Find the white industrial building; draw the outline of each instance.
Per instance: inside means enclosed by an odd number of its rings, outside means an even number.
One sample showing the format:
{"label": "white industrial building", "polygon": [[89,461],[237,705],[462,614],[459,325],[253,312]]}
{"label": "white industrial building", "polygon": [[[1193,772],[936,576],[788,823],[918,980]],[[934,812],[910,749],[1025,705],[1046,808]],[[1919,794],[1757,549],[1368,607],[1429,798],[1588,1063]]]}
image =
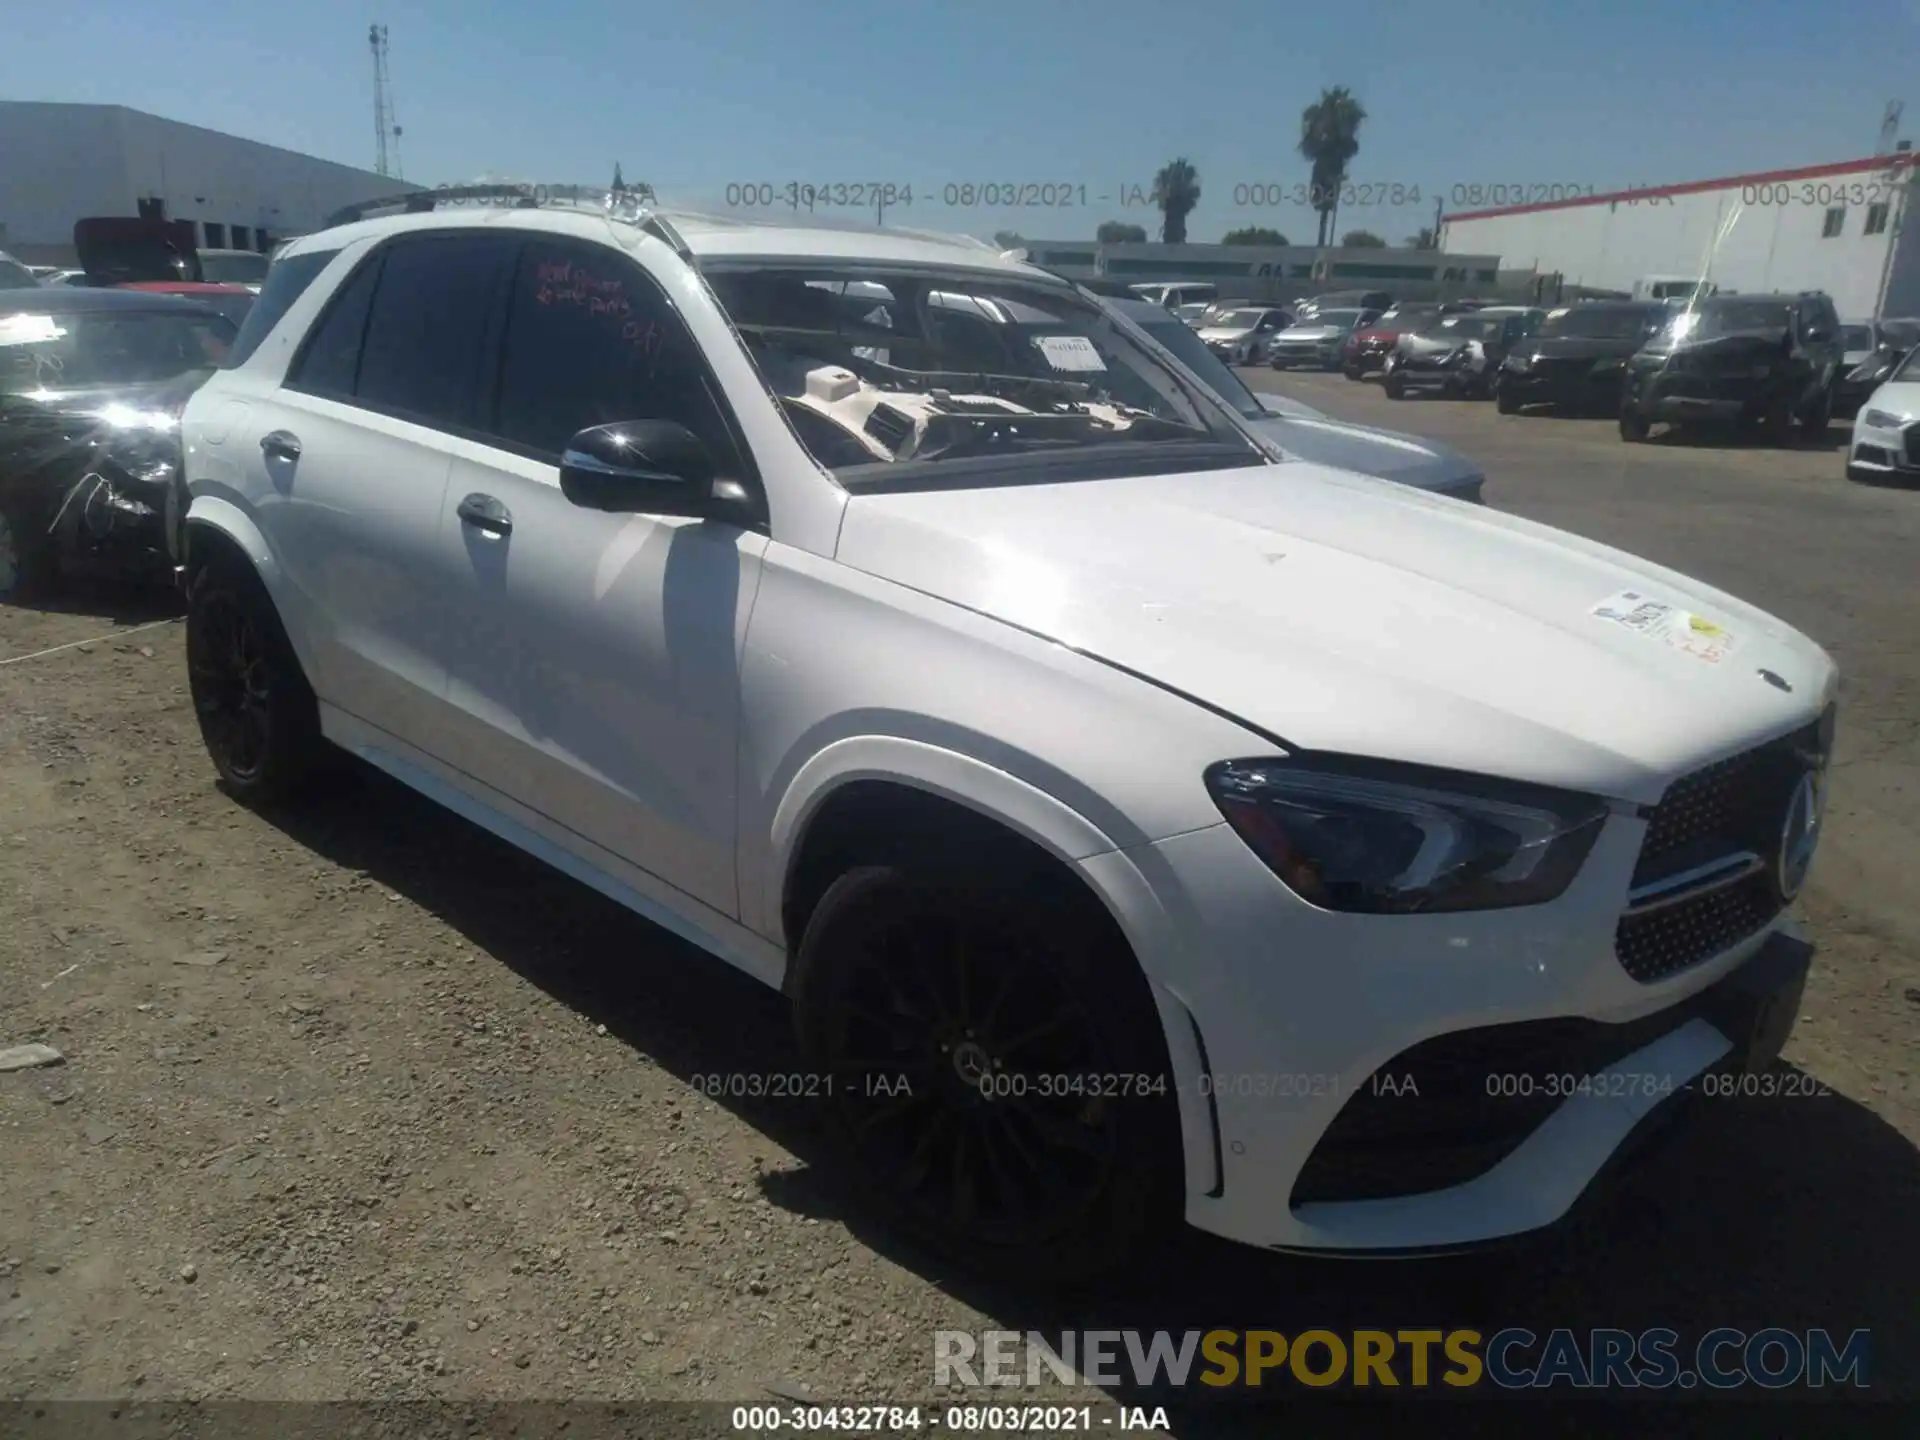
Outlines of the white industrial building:
{"label": "white industrial building", "polygon": [[1213,281],[1223,297],[1277,301],[1327,290],[1378,289],[1409,297],[1448,296],[1524,286],[1534,277],[1504,273],[1498,253],[1466,255],[1400,248],[1280,247],[1144,242],[1053,241],[1028,239],[1021,242],[1033,263],[1075,280],[1101,279],[1137,283],[1160,281]]}
{"label": "white industrial building", "polygon": [[420,188],[396,179],[120,106],[0,101],[0,247],[29,263],[71,263],[73,222],[86,216],[148,216],[193,222],[203,247],[267,250],[274,239],[319,227],[328,214],[348,204]]}
{"label": "white industrial building", "polygon": [[1721,288],[1745,292],[1820,290],[1830,295],[1844,318],[1920,315],[1920,206],[1914,202],[1919,179],[1910,150],[1830,164],[1445,215],[1440,226],[1442,251],[1500,255],[1502,266],[1556,274],[1566,286],[1631,293],[1637,281],[1653,276],[1706,278]]}

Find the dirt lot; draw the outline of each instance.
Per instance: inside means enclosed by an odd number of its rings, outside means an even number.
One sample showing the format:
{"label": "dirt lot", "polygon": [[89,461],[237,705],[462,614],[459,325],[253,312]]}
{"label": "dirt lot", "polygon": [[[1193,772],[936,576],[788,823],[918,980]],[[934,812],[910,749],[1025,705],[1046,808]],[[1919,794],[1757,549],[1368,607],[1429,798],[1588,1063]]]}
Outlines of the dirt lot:
{"label": "dirt lot", "polygon": [[[955,1279],[851,1215],[808,1159],[818,1150],[804,1105],[704,1099],[701,1074],[776,1069],[791,1055],[782,1003],[686,946],[372,774],[352,773],[302,814],[256,816],[215,789],[185,698],[181,627],[103,598],[58,612],[0,611],[0,1045],[40,1040],[65,1052],[65,1065],[0,1076],[0,1396],[764,1398],[768,1383],[797,1381],[838,1400],[929,1395],[934,1328],[1503,1325],[1872,1329],[1874,1391],[1920,1397],[1916,1034],[1920,1025],[1920,493],[1847,486],[1838,451],[1620,444],[1608,423],[1496,416],[1489,405],[1385,400],[1372,385],[1257,375],[1338,413],[1443,437],[1485,462],[1491,503],[1643,552],[1770,607],[1829,646],[1847,673],[1834,810],[1805,917],[1821,953],[1789,1059],[1831,1089],[1828,1096],[1718,1102],[1717,1121],[1647,1165],[1616,1202],[1546,1244],[1475,1259],[1369,1266],[1283,1260],[1183,1236],[1093,1305]],[[1182,1400],[1175,1433],[1266,1433],[1271,1423]]]}

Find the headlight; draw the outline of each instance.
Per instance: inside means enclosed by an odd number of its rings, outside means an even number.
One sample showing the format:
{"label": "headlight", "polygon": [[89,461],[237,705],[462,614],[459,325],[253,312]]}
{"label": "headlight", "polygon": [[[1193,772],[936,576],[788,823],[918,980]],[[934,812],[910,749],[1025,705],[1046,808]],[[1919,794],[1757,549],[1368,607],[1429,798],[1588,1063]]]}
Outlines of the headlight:
{"label": "headlight", "polygon": [[1908,423],[1906,419],[1878,409],[1870,409],[1863,412],[1860,418],[1863,425],[1869,427],[1892,430],[1898,430]]}
{"label": "headlight", "polygon": [[1595,797],[1458,774],[1330,757],[1222,761],[1206,771],[1206,785],[1228,823],[1291,890],[1314,906],[1342,912],[1401,913],[1493,909],[1544,903],[1566,891],[1604,824],[1607,806]]}
{"label": "headlight", "polygon": [[1505,368],[1517,372],[1525,372],[1529,370],[1533,362],[1531,356],[1519,353],[1508,355],[1504,363]]}

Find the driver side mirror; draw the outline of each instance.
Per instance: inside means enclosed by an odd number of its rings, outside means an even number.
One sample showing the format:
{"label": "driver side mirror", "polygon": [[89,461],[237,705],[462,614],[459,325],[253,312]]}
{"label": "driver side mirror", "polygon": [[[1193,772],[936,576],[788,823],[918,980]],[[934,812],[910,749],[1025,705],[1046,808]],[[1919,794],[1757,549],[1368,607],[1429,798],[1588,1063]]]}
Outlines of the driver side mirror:
{"label": "driver side mirror", "polygon": [[672,421],[640,420],[594,426],[578,432],[568,441],[560,463],[561,492],[576,506],[611,512],[713,518],[742,509],[747,497],[737,482],[717,480],[715,459],[704,443],[688,429]]}

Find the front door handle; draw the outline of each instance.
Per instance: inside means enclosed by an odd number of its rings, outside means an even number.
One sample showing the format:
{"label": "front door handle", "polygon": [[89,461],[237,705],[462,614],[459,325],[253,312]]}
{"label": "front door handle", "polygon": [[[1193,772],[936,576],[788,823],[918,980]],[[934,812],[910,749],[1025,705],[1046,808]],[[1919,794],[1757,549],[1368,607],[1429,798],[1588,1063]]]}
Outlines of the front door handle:
{"label": "front door handle", "polygon": [[479,493],[468,495],[460,501],[456,512],[463,523],[488,534],[505,537],[512,532],[512,517],[506,507],[497,498]]}
{"label": "front door handle", "polygon": [[301,444],[297,436],[286,430],[276,430],[263,435],[259,442],[261,450],[269,458],[291,461],[297,460],[301,453]]}

